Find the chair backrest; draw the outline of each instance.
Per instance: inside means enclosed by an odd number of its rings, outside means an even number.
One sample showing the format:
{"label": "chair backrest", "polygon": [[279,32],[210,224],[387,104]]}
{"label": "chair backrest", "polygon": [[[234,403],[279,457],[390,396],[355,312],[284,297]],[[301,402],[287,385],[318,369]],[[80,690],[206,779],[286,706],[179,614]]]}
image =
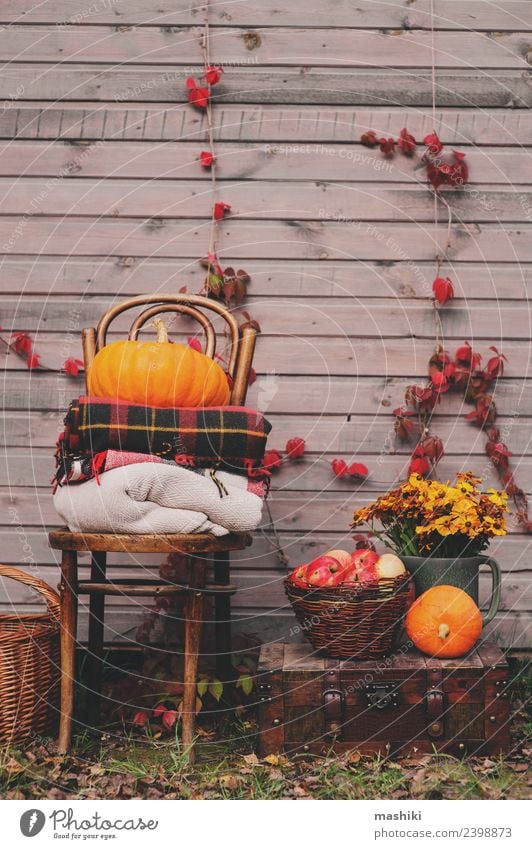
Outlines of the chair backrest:
{"label": "chair backrest", "polygon": [[216,351],[216,332],[209,316],[204,311],[208,310],[224,319],[229,332],[229,355],[226,369],[232,380],[232,388],[229,402],[233,405],[242,405],[245,401],[256,337],[256,331],[248,326],[240,330],[233,314],[220,303],[199,295],[178,294],[138,295],[112,307],[102,316],[96,328],[87,328],[82,331],[83,352],[86,375],[96,353],[106,345],[109,327],[114,320],[125,311],[145,306],[132,322],[128,334],[128,339],[136,340],[142,327],[155,316],[164,312],[171,312],[185,314],[196,320],[202,326],[205,336],[205,354],[214,359]]}

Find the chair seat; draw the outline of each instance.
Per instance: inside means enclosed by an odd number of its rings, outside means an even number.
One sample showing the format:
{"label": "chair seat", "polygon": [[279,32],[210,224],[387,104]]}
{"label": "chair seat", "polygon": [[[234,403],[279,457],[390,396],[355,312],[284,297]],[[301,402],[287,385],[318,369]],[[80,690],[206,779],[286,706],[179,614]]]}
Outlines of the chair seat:
{"label": "chair seat", "polygon": [[140,553],[176,553],[196,554],[242,550],[252,544],[252,537],[248,534],[230,534],[220,537],[209,534],[146,534],[80,533],[70,532],[66,527],[50,532],[48,536],[49,544],[52,549],[71,551],[135,552]]}

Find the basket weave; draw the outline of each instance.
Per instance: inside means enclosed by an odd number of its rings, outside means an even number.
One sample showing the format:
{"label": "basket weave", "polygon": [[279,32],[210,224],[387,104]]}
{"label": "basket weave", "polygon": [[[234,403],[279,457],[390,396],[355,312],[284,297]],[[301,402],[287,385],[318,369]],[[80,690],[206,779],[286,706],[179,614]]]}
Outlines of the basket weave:
{"label": "basket weave", "polygon": [[0,565],[0,577],[9,578],[27,585],[37,591],[46,602],[47,611],[40,614],[0,614],[0,744],[7,744],[24,740],[31,736],[40,735],[45,736],[53,733],[58,711],[59,682],[60,678],[60,647],[59,638],[60,602],[58,594],[44,582],[17,569]]}
{"label": "basket weave", "polygon": [[330,588],[298,587],[287,578],[284,582],[285,590],[303,632],[315,650],[334,658],[363,658],[368,660],[381,657],[391,652],[402,625],[409,598],[409,587],[410,575],[406,574],[394,579],[383,579],[376,582],[364,582]]}

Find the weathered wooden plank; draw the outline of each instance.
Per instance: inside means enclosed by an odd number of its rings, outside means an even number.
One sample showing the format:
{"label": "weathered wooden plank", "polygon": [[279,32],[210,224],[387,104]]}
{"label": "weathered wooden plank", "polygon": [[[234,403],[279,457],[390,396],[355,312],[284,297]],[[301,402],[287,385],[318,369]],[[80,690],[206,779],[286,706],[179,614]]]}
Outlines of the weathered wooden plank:
{"label": "weathered wooden plank", "polygon": [[[219,257],[223,260],[265,259],[274,251],[279,258],[294,259],[394,260],[401,259],[428,261],[441,249],[444,228],[422,223],[397,224],[362,222],[311,221],[263,222],[232,219],[223,224]],[[36,216],[21,217],[3,216],[0,220],[0,245],[5,252],[13,255],[31,252],[46,255],[76,252],[83,255],[180,257],[204,254],[209,221],[192,219],[185,223],[165,218],[131,219],[102,219],[83,217],[62,220]],[[532,261],[532,223],[513,226],[454,224],[451,233],[449,255],[452,261]]]}
{"label": "weathered wooden plank", "polygon": [[[439,71],[443,68],[511,68],[528,69],[527,54],[532,47],[532,35],[525,32],[502,33],[485,33],[472,31],[435,33],[406,29],[394,29],[375,32],[355,29],[284,28],[277,26],[247,30],[233,26],[229,28],[212,28],[210,36],[211,61],[226,66],[232,74],[231,66],[272,66],[383,67],[428,68],[434,60]],[[186,66],[189,74],[201,75],[199,43],[201,34],[197,27],[158,27],[121,29],[116,27],[68,25],[57,27],[13,24],[0,30],[0,61],[15,63],[27,61],[64,64],[84,62],[88,65],[106,63]]]}
{"label": "weathered wooden plank", "polygon": [[[380,454],[384,445],[389,453],[405,454],[411,451],[410,443],[394,442],[392,430],[393,421],[391,416],[353,414],[349,417],[324,413],[318,417],[309,415],[283,415],[267,413],[272,426],[270,445],[281,450],[287,437],[297,435],[305,439],[311,451],[333,457],[339,455],[353,455],[361,450],[368,454]],[[0,419],[0,442],[11,447],[45,448],[50,451],[62,429],[62,411],[44,413],[28,410],[24,412],[5,411]],[[446,403],[442,408],[443,412],[436,411],[434,418],[434,428],[455,456],[485,454],[485,435],[462,418],[446,415]],[[497,421],[504,440],[508,442],[517,456],[530,452],[532,423],[526,416],[512,418],[506,415],[504,410],[500,410]]]}
{"label": "weathered wooden plank", "polygon": [[[131,217],[159,216],[183,219],[209,217],[215,198],[211,184],[203,181],[187,180],[177,183],[173,180],[146,181],[113,179],[63,179],[50,189],[48,178],[42,177],[13,179],[0,177],[0,201],[3,214],[24,214],[38,206],[38,214]],[[245,216],[246,220],[285,220],[289,218],[345,221],[434,221],[434,196],[426,186],[419,184],[388,187],[380,183],[352,183],[341,185],[331,182],[254,182],[242,180],[223,188],[231,192],[232,214]],[[479,184],[472,190],[450,193],[455,220],[467,222],[516,221],[526,220],[526,209],[532,210],[532,191],[526,188],[502,190],[496,186]]]}
{"label": "weathered wooden plank", "polygon": [[[432,78],[429,71],[402,69],[400,74],[394,69],[307,69],[276,67],[262,69],[246,67],[245,86],[239,74],[228,75],[217,85],[213,100],[216,104],[235,103],[279,103],[345,105],[370,105],[378,101],[382,106],[429,106],[432,102]],[[178,69],[174,65],[116,67],[101,64],[97,74],[83,64],[42,67],[38,64],[19,63],[4,68],[0,84],[0,98],[10,100],[21,86],[25,99],[85,101],[102,100],[184,103],[187,97],[186,81],[187,71]],[[481,70],[446,70],[439,71],[436,82],[437,107],[458,106],[486,108],[529,107],[532,103],[532,92],[526,70],[496,70],[487,75]]]}
{"label": "weathered wooden plank", "polygon": [[[48,143],[41,141],[0,142],[0,176],[52,176],[48,191],[51,195],[62,178],[85,177],[187,180],[193,174],[195,179],[207,183],[210,177],[198,163],[198,142],[115,142],[109,141]],[[265,142],[256,145],[229,143],[219,144],[217,151],[217,172],[220,180],[288,180],[317,180],[338,183],[365,182],[408,183],[413,187],[417,178],[424,187],[425,183],[413,169],[413,161],[398,155],[391,161],[385,159],[379,151],[366,148],[359,144],[272,144]],[[527,149],[486,147],[475,151],[471,165],[470,185],[462,191],[474,193],[477,183],[510,186],[532,184],[532,162]],[[523,218],[530,214],[523,204]],[[460,194],[452,189],[451,196]]]}
{"label": "weathered wooden plank", "polygon": [[[409,458],[406,454],[389,454],[385,444],[381,454],[368,454],[361,448],[354,458],[368,467],[370,473],[367,481],[363,482],[336,478],[332,472],[330,463],[331,457],[313,453],[309,443],[309,451],[296,466],[286,464],[275,476],[274,486],[283,491],[306,491],[318,494],[314,496],[318,501],[322,493],[341,492],[351,495],[355,491],[366,493],[385,491],[407,477]],[[48,449],[33,449],[31,453],[20,448],[11,448],[0,456],[0,485],[13,487],[26,486],[30,483],[43,487],[48,485],[55,467],[52,447]],[[451,443],[449,451],[438,465],[438,472],[442,479],[452,478],[458,470],[470,470],[483,478],[488,486],[498,486],[498,479],[489,460],[483,454],[453,456]],[[532,485],[532,456],[514,457],[513,464],[522,487],[527,491]],[[281,448],[291,433],[287,433],[285,439],[280,439]]]}
{"label": "weathered wooden plank", "polygon": [[[107,295],[109,291],[119,293],[121,298],[143,293],[175,291],[185,284],[190,292],[199,290],[204,279],[196,258],[180,260],[144,257],[93,257],[3,256],[0,260],[0,272],[3,292],[7,295],[15,293],[57,295]],[[383,292],[387,296],[425,297],[425,284],[433,275],[434,263],[417,262],[414,270],[408,261],[365,263],[287,260],[272,257],[266,260],[247,260],[246,269],[253,279],[248,292],[253,296],[314,297],[367,297]],[[532,265],[512,263],[468,263],[452,262],[448,271],[455,281],[459,279],[461,290],[468,301],[486,298],[524,299],[532,292]],[[70,330],[80,331],[79,323]]]}
{"label": "weathered wooden plank", "polygon": [[[398,129],[406,125],[419,141],[437,126],[442,143],[453,145],[526,145],[532,143],[532,122],[528,121],[528,113],[518,109],[490,111],[464,108],[456,109],[437,108],[435,120],[431,109],[416,109],[386,108],[376,105],[369,108],[297,106],[283,107],[265,105],[219,106],[213,116],[215,141],[319,143],[354,142],[370,127],[380,135],[397,135]],[[168,108],[166,104],[130,104],[126,106],[114,102],[60,103],[14,101],[0,115],[0,138],[56,139],[91,140],[97,139],[146,141],[205,138],[207,128],[204,114],[190,109]]]}
{"label": "weathered wooden plank", "polygon": [[[155,0],[106,0],[90,5],[84,0],[46,0],[37,4],[32,0],[3,0],[0,15],[1,23],[116,24],[163,26],[174,25],[201,25],[204,5],[181,0],[167,3]],[[430,0],[417,0],[415,4],[408,0],[360,0],[355,4],[350,0],[308,0],[305,6],[305,17],[315,25],[329,28],[338,27],[430,28],[431,18]],[[487,3],[483,0],[434,0],[434,23],[436,28],[449,29],[501,30],[532,29],[532,12],[528,0],[505,0],[504,4]],[[274,0],[235,2],[229,3],[225,0],[210,0],[210,19],[215,26],[301,26],[302,10],[295,4],[281,4]]]}
{"label": "weathered wooden plank", "polygon": [[[317,345],[312,353],[312,339],[322,337],[336,337],[339,357],[345,356],[351,362],[350,373],[365,372],[356,365],[359,340],[393,338],[432,339],[434,315],[430,301],[422,300],[387,298],[384,291],[379,298],[339,299],[306,298],[290,300],[291,313],[286,310],[287,301],[279,298],[248,298],[247,305],[267,336],[309,337],[305,353],[313,370],[321,362],[318,373],[322,374],[326,365]],[[475,342],[483,339],[528,340],[531,318],[528,302],[485,300],[476,302],[474,309],[469,310],[465,300],[459,299],[460,291],[458,282],[455,290],[457,297],[452,306],[440,312],[444,341],[469,337]],[[81,301],[68,298],[54,299],[45,304],[40,300],[28,296],[22,300],[5,297],[3,304],[4,331],[55,331],[64,336],[62,340],[72,346],[77,340],[71,338],[71,329],[68,325],[73,318],[80,327],[94,325],[107,309],[116,302],[117,298],[87,298]],[[122,334],[128,330],[135,313],[128,317],[119,316],[114,324],[115,332]],[[412,360],[422,354],[424,364],[427,359],[427,344],[417,349],[412,341]],[[177,324],[177,332],[186,333],[198,329],[192,321],[183,320],[182,331]],[[427,280],[427,295],[431,290]]]}
{"label": "weathered wooden plank", "polygon": [[[391,411],[402,403],[406,389],[413,381],[413,376],[404,375],[400,378],[382,376],[378,377],[322,377],[299,376],[295,378],[270,373],[262,376],[249,388],[247,403],[263,410],[267,414],[314,414],[341,415],[362,414],[390,416]],[[3,383],[5,396],[3,409],[14,411],[59,411],[64,410],[72,398],[79,394],[83,384],[65,376],[31,371],[33,372],[6,374]],[[495,396],[500,410],[511,416],[532,416],[532,394],[529,380],[504,378],[498,382]],[[465,414],[470,409],[456,393],[449,393],[442,406],[447,415]]]}
{"label": "weathered wooden plank", "polygon": [[[274,489],[270,507],[279,533],[335,533],[342,536],[349,530],[354,510],[361,508],[376,497],[376,492],[386,491],[385,487],[373,481],[375,475],[385,477],[390,470],[386,466],[374,467],[367,484],[359,485],[351,483],[343,486],[343,492],[305,490],[305,476],[308,472],[308,466],[300,465],[287,470],[287,474],[274,477],[274,487],[279,485],[279,476],[286,483],[292,476],[296,485],[290,489],[286,486],[282,489]],[[41,525],[49,528],[59,525],[61,521],[53,507],[51,487],[4,487],[0,487],[0,503],[2,510],[0,525],[5,533],[12,527],[15,514],[26,530],[33,530]],[[331,480],[330,471],[324,463],[322,478],[326,487],[330,481],[333,489],[335,485]],[[458,463],[463,467],[463,458],[450,457],[447,466],[456,469]],[[532,540],[525,547],[529,561],[532,556]],[[258,560],[252,567],[260,570],[267,567]],[[519,564],[519,569],[528,569],[528,561]],[[512,535],[518,530],[510,523]],[[127,563],[128,558],[124,555],[120,563]],[[507,568],[513,568],[513,563],[508,561]],[[267,518],[265,514],[263,526],[267,525]],[[314,456],[314,463],[321,461]]]}
{"label": "weathered wooden plank", "polygon": [[[396,340],[379,335],[377,330],[374,339],[321,338],[317,346],[315,339],[295,336],[290,337],[270,335],[261,337],[254,359],[254,366],[259,374],[296,375],[352,376],[355,380],[359,376],[402,376],[409,374],[422,381],[427,373],[427,365],[433,347],[428,338],[421,341],[421,334],[417,334],[414,340]],[[43,333],[39,331],[34,341],[42,366],[60,369],[67,356],[82,359],[81,343],[79,339],[63,341],[63,335]],[[510,342],[507,337],[497,340],[492,337],[483,342],[476,337],[475,348],[488,353],[488,345],[496,341],[501,345],[508,360],[507,373],[513,378],[530,376],[531,360],[530,346],[528,342]],[[9,371],[28,372],[25,360],[9,349],[5,354],[0,351],[0,366]],[[190,327],[184,334],[172,334],[172,340],[186,344],[192,330]],[[452,351],[458,345],[447,336],[447,346]],[[111,341],[124,337],[117,334],[109,337]]]}

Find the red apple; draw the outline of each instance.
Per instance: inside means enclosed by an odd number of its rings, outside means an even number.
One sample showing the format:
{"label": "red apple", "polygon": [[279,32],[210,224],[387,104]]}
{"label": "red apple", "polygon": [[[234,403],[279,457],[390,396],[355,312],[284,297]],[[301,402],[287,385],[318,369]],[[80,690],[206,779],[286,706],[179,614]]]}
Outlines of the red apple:
{"label": "red apple", "polygon": [[305,578],[307,567],[308,569],[308,564],[301,564],[293,569],[289,575],[289,579],[297,586],[305,586],[307,582]]}
{"label": "red apple", "polygon": [[339,583],[344,584],[348,584],[355,583],[358,579],[356,568],[354,564],[352,564],[341,572],[341,579]]}
{"label": "red apple", "polygon": [[326,552],[326,556],[332,557],[339,561],[340,565],[344,568],[350,567],[352,561],[351,556],[348,551],[337,549],[330,551]]}
{"label": "red apple", "polygon": [[379,559],[379,555],[371,549],[357,549],[352,554],[352,562],[356,570],[356,573],[359,581],[376,581],[379,577],[376,568],[376,564]]}
{"label": "red apple", "polygon": [[384,578],[389,579],[398,577],[406,572],[405,566],[398,556],[390,552],[380,555],[375,567],[379,578]]}
{"label": "red apple", "polygon": [[341,565],[337,559],[326,555],[322,555],[311,562],[308,566],[305,575],[305,580],[310,584],[314,586],[325,586],[330,578],[337,573],[341,571]]}

